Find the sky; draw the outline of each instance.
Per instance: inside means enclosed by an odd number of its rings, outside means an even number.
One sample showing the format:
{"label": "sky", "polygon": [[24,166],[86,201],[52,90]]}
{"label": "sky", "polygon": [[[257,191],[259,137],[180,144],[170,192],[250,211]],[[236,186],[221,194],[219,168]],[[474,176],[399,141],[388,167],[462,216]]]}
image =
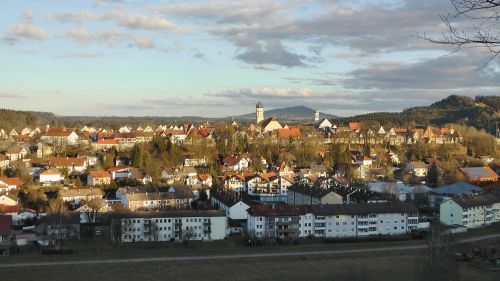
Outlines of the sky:
{"label": "sky", "polygon": [[262,101],[267,109],[302,105],[340,116],[347,116],[376,111],[400,111],[409,107],[426,105],[452,94],[469,95],[499,95],[500,77],[495,61],[484,67],[490,55],[482,49],[463,49],[458,51],[420,39],[418,35],[442,36],[447,30],[439,15],[454,11],[448,0],[272,0],[232,1],[90,0],[71,1],[63,0],[1,0],[0,8],[0,108],[54,112],[61,115],[126,116],[194,116],[217,117],[233,116],[253,112],[258,101]]}

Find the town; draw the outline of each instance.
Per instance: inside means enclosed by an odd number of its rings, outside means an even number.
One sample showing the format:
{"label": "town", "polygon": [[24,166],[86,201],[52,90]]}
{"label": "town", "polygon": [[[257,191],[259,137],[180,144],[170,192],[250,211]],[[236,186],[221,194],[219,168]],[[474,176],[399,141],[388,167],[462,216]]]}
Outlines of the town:
{"label": "town", "polygon": [[235,122],[164,124],[146,124],[133,128],[126,124],[115,128],[107,127],[97,128],[89,124],[73,128],[51,125],[0,130],[1,147],[0,162],[0,255],[26,254],[32,248],[60,250],[65,241],[99,239],[114,244],[163,241],[188,243],[192,240],[209,241],[232,239],[255,244],[264,241],[297,241],[301,239],[327,239],[331,240],[398,237],[409,239],[427,234],[434,224],[442,224],[450,234],[488,226],[500,222],[500,199],[498,141],[494,136],[455,123],[445,127],[421,126],[400,128],[362,122],[339,123],[321,117],[317,110],[307,123],[286,125],[274,117],[265,115],[264,103],[257,102],[254,123]]}

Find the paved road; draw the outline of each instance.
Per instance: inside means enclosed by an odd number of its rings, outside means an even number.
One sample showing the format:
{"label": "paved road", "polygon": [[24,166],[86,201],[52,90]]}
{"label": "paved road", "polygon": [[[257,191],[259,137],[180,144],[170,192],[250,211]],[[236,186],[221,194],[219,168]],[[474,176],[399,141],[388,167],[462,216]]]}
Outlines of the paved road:
{"label": "paved road", "polygon": [[[227,260],[243,258],[266,258],[279,257],[302,256],[321,256],[364,253],[379,252],[388,252],[392,251],[413,250],[424,249],[428,246],[424,245],[393,246],[374,248],[349,249],[343,250],[309,251],[266,253],[238,254],[222,255],[216,255],[169,257],[155,257],[133,258],[94,260],[82,260],[64,261],[42,262],[29,262],[10,264],[0,264],[0,268],[16,268],[40,266],[80,265],[97,264],[139,263],[150,262],[186,261],[213,260]],[[493,234],[459,240],[459,243],[466,243],[497,238],[500,238],[500,234]]]}

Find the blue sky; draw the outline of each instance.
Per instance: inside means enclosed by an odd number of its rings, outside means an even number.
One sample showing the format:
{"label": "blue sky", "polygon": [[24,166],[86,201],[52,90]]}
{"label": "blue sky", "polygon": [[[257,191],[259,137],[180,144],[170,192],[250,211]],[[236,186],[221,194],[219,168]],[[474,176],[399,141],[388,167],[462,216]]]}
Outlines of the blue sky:
{"label": "blue sky", "polygon": [[473,49],[456,52],[417,38],[417,33],[438,34],[447,30],[438,16],[452,10],[447,0],[354,1],[300,0],[284,1],[270,0],[236,1],[85,0],[79,1],[48,0],[2,0],[0,6],[0,107],[24,110],[50,111],[62,115],[174,116],[193,115],[212,117],[236,115],[252,112],[257,101],[262,100],[267,108],[306,105],[330,113],[344,116],[373,111],[398,111],[411,106],[428,104],[451,94],[497,94],[500,81],[495,67],[480,68],[487,55],[480,50]]}

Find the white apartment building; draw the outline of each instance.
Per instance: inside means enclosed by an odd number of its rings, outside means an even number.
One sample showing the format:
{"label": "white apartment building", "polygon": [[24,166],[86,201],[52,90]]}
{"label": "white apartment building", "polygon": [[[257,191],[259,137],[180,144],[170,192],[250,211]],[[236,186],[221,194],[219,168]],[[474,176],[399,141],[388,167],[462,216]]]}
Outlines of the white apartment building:
{"label": "white apartment building", "polygon": [[224,212],[216,210],[173,210],[175,211],[153,212],[133,212],[120,217],[113,218],[112,227],[112,237],[115,242],[163,241],[202,240],[221,240],[225,238],[227,225],[226,217]]}
{"label": "white apartment building", "polygon": [[366,203],[362,204],[296,206],[298,205],[269,206],[261,205],[253,206],[248,210],[247,227],[249,234],[259,238],[271,238],[282,237],[299,238],[311,236],[328,238],[363,237],[377,235],[403,235],[417,229],[418,221],[418,210],[414,203]]}
{"label": "white apartment building", "polygon": [[489,194],[473,195],[461,197],[455,197],[440,204],[440,221],[446,225],[461,225],[470,228],[476,228],[492,224],[496,222],[500,222],[500,194],[496,193],[491,193]]}

